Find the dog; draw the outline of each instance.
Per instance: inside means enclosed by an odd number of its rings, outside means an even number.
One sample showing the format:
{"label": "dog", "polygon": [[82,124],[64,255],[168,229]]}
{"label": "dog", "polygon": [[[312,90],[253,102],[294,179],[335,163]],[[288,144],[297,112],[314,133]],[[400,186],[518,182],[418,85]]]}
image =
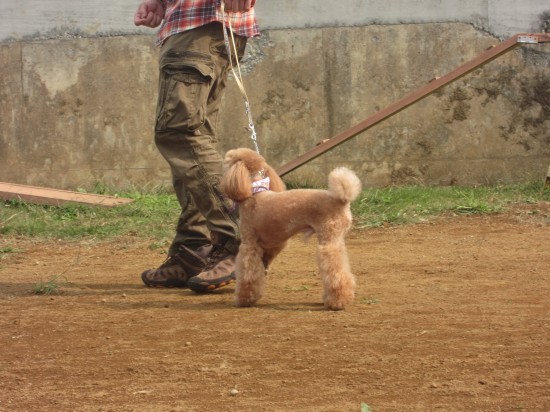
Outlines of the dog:
{"label": "dog", "polygon": [[272,261],[284,248],[289,238],[298,233],[304,233],[306,239],[314,233],[318,238],[317,261],[323,284],[323,297],[324,307],[329,310],[340,310],[353,301],[356,283],[355,278],[350,269],[344,238],[352,223],[350,204],[361,193],[361,183],[358,177],[350,170],[344,167],[335,168],[328,176],[328,190],[306,189],[287,190],[284,183],[273,168],[267,164],[264,158],[254,151],[246,148],[228,150],[224,159],[224,171],[220,183],[220,190],[237,204],[240,221],[241,242],[236,259],[236,282],[235,293],[236,305],[240,307],[252,306],[261,298],[268,268]]}

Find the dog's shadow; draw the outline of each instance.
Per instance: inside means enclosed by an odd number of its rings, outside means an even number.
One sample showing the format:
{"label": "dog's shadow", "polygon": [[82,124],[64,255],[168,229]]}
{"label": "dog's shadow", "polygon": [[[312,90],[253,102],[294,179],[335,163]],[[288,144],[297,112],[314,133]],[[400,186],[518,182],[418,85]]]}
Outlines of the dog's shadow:
{"label": "dog's shadow", "polygon": [[[222,290],[217,290],[209,294],[201,295],[206,299],[200,302],[196,302],[196,297],[192,303],[191,301],[186,309],[203,311],[204,310],[220,309],[221,308],[238,310],[239,311],[283,311],[301,312],[322,311],[326,311],[323,302],[317,302],[308,301],[300,302],[276,302],[272,302],[261,300],[252,306],[245,306],[241,307],[236,305],[232,296],[235,292],[230,289],[224,289]],[[224,300],[211,301],[214,296],[224,296]],[[191,292],[189,293],[189,297],[198,296]],[[229,295],[229,301],[225,300],[226,295]]]}
{"label": "dog's shadow", "polygon": [[[279,311],[306,312],[317,311],[326,311],[323,303],[302,302],[304,303],[297,302],[287,303],[281,304],[275,303],[257,304],[253,307],[260,309]],[[244,310],[249,308],[235,308],[240,309]]]}
{"label": "dog's shadow", "polygon": [[179,293],[182,299],[176,302],[172,300],[161,299],[164,293],[171,295],[170,290],[162,290],[158,299],[153,298],[149,301],[135,302],[120,300],[109,302],[105,305],[115,309],[120,310],[154,308],[164,309],[169,308],[173,310],[204,312],[226,310],[233,310],[239,312],[265,311],[282,312],[319,312],[326,311],[322,302],[260,302],[250,307],[240,307],[236,306],[233,298],[234,291],[231,289],[220,289],[207,294],[199,294],[189,291],[183,292],[179,289]]}

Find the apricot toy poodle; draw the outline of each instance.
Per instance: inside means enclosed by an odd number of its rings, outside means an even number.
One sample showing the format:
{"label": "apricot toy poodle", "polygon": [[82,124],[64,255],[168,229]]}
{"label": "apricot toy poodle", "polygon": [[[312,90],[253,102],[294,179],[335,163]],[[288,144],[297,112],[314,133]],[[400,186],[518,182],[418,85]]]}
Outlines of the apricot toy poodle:
{"label": "apricot toy poodle", "polygon": [[335,168],[328,176],[328,190],[306,189],[286,190],[285,185],[272,167],[267,164],[264,158],[252,150],[244,148],[227,151],[224,161],[224,174],[221,180],[221,190],[238,205],[240,220],[241,243],[236,259],[236,304],[241,307],[252,306],[261,298],[265,280],[266,271],[272,261],[284,248],[289,238],[298,233],[304,233],[305,237],[316,234],[318,240],[317,261],[324,288],[323,299],[325,308],[329,310],[340,310],[353,301],[355,290],[355,277],[351,272],[344,240],[345,235],[351,226],[352,219],[350,204],[361,192],[361,183],[358,177],[350,170],[344,167]]}

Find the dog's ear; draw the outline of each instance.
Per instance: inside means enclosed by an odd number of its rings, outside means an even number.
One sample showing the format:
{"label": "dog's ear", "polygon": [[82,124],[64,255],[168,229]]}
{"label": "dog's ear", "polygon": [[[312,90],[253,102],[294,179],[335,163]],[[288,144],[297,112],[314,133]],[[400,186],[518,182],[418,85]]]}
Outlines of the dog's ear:
{"label": "dog's ear", "polygon": [[286,187],[284,183],[277,173],[271,166],[265,164],[264,169],[266,174],[270,179],[270,190],[276,192],[281,192],[286,190]]}
{"label": "dog's ear", "polygon": [[236,201],[242,201],[252,196],[252,184],[250,176],[250,173],[242,161],[237,161],[230,166],[225,172],[220,181],[220,190],[230,199]]}

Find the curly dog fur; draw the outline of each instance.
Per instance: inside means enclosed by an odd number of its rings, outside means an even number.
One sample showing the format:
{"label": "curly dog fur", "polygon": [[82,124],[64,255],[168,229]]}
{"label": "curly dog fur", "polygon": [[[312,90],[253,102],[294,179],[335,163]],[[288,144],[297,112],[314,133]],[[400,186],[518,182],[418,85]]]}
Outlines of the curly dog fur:
{"label": "curly dog fur", "polygon": [[[324,288],[323,300],[325,308],[331,310],[340,310],[353,301],[355,288],[355,279],[350,270],[344,238],[352,222],[350,204],[361,192],[361,182],[353,172],[343,167],[334,169],[328,176],[328,190],[304,189],[286,190],[285,185],[272,167],[268,165],[263,157],[249,149],[242,148],[227,151],[224,161],[225,172],[221,181],[221,189],[227,196],[238,204],[240,217],[241,244],[236,259],[236,306],[252,306],[261,298],[264,285],[266,271],[273,259],[282,251],[290,237],[300,232],[308,236],[315,233],[318,239],[317,260]],[[254,194],[252,188],[253,176],[259,173],[270,178],[269,191],[264,191]]]}

